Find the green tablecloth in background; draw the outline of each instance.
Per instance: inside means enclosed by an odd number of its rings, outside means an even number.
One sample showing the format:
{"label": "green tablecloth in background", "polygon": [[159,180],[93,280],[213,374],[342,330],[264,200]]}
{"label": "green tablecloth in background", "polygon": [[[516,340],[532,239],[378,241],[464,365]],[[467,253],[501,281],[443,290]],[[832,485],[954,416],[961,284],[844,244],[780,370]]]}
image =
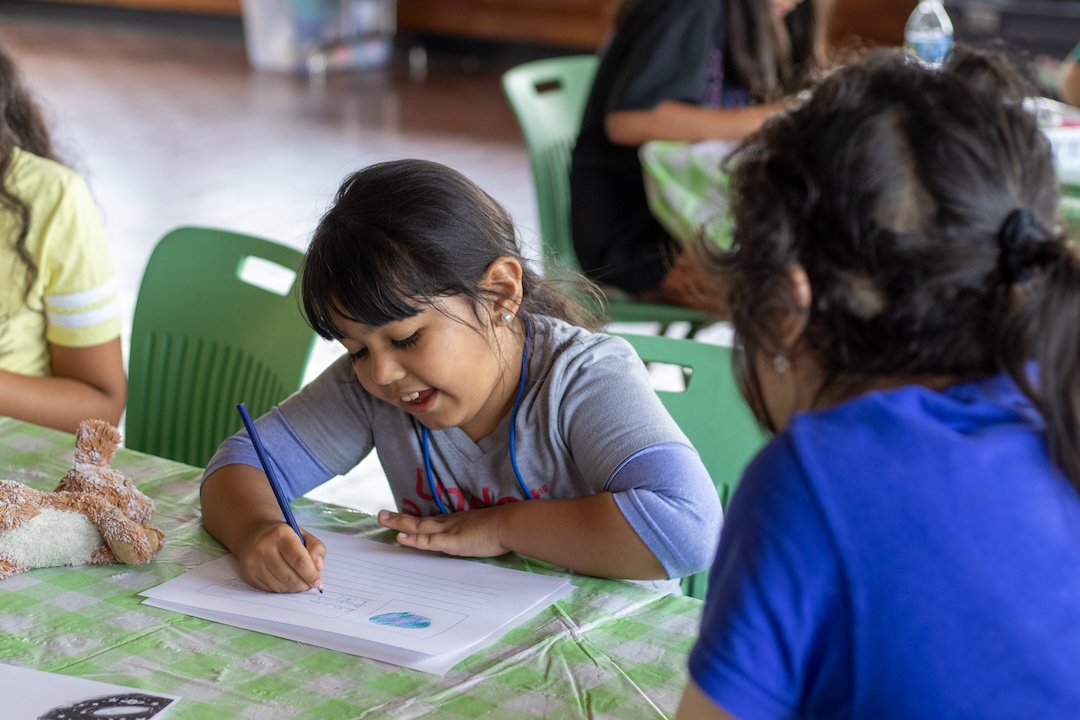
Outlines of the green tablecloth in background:
{"label": "green tablecloth in background", "polygon": [[[138,593],[226,552],[202,529],[196,503],[201,470],[122,448],[113,463],[157,503],[156,525],[166,533],[166,546],[153,562],[139,567],[116,565],[38,569],[0,581],[0,662],[182,696],[169,718],[213,719],[344,718],[661,718],[673,716],[686,677],[685,662],[698,628],[701,602],[678,595],[666,595],[628,583],[573,575],[574,592],[441,677],[141,605]],[[0,478],[17,480],[50,491],[69,468],[74,436],[0,417]],[[352,533],[389,541],[392,534],[379,528],[370,516],[350,509],[302,500],[294,505],[299,522],[310,529]],[[512,555],[498,564],[534,572],[558,573],[553,567]]]}
{"label": "green tablecloth in background", "polygon": [[733,142],[711,141],[691,144],[673,141],[651,141],[642,145],[639,151],[649,208],[653,214],[673,237],[682,242],[690,240],[702,232],[725,248],[730,247],[732,224],[728,210],[727,189],[727,176],[721,169],[722,160],[736,146]]}
{"label": "green tablecloth in background", "polygon": [[[671,141],[651,141],[641,146],[639,152],[650,210],[672,236],[685,243],[702,231],[724,248],[730,248],[732,227],[727,196],[728,178],[720,168],[724,157],[735,147],[735,143],[718,141],[691,143]],[[1067,233],[1080,245],[1080,160],[1064,161],[1066,149],[1073,155],[1080,154],[1080,128],[1068,127],[1058,132],[1075,131],[1076,140],[1066,146],[1057,135],[1055,146],[1062,179],[1060,213]]]}
{"label": "green tablecloth in background", "polygon": [[1060,213],[1066,229],[1075,244],[1080,240],[1080,182],[1063,182],[1061,186],[1062,194],[1060,208]]}

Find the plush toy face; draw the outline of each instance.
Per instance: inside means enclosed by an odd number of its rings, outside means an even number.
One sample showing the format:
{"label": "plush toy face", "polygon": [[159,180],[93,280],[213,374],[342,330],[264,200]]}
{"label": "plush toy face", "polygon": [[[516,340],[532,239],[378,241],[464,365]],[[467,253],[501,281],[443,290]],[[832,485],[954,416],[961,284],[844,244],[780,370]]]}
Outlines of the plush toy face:
{"label": "plush toy face", "polygon": [[53,493],[40,492],[15,481],[0,480],[0,579],[35,567],[123,562],[134,565],[144,563],[156,554],[164,542],[164,533],[149,524],[154,514],[153,502],[136,488],[130,480],[110,465],[120,438],[117,429],[101,419],[82,422],[77,434],[74,464]]}

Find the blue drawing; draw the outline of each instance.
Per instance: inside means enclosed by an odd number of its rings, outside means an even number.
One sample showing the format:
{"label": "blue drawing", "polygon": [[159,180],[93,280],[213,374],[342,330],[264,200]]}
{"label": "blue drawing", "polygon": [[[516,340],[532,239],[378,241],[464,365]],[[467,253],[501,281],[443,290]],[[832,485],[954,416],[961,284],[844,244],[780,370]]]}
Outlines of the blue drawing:
{"label": "blue drawing", "polygon": [[390,627],[408,629],[421,629],[429,627],[432,624],[429,618],[409,612],[403,611],[385,613],[373,616],[369,618],[370,621],[377,624]]}

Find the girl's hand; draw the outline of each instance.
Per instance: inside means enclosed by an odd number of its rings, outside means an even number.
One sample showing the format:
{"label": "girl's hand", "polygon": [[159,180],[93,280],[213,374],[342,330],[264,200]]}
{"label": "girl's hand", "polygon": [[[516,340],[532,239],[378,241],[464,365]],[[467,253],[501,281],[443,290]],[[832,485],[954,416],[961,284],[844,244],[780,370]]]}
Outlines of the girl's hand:
{"label": "girl's hand", "polygon": [[402,545],[459,556],[490,557],[515,552],[586,574],[627,579],[656,579],[669,577],[662,564],[639,537],[620,511],[612,493],[605,492],[576,498],[518,502],[423,518],[383,510],[378,513],[379,525],[398,531],[397,539]]}
{"label": "girl's hand", "polygon": [[403,545],[423,550],[442,552],[449,555],[473,557],[494,557],[511,551],[501,541],[501,508],[493,507],[422,518],[383,510],[378,513],[378,523],[384,527],[399,531],[396,540]]}
{"label": "girl's hand", "polygon": [[283,522],[276,522],[266,526],[264,531],[257,535],[238,556],[242,577],[255,588],[271,592],[282,593],[301,592],[322,587],[321,572],[323,568],[326,551],[325,545],[316,537],[301,529],[307,544],[303,544],[289,525]]}

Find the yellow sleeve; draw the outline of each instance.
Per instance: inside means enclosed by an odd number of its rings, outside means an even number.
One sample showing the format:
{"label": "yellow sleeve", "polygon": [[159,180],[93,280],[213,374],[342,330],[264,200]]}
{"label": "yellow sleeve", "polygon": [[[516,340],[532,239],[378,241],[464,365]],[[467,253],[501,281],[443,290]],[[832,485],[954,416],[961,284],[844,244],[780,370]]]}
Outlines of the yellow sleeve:
{"label": "yellow sleeve", "polygon": [[47,213],[32,215],[35,234],[40,233],[43,242],[41,266],[44,308],[46,317],[46,339],[51,343],[71,347],[87,347],[101,344],[119,336],[121,323],[117,290],[109,255],[97,209],[83,180],[74,173],[65,173],[58,200]]}

